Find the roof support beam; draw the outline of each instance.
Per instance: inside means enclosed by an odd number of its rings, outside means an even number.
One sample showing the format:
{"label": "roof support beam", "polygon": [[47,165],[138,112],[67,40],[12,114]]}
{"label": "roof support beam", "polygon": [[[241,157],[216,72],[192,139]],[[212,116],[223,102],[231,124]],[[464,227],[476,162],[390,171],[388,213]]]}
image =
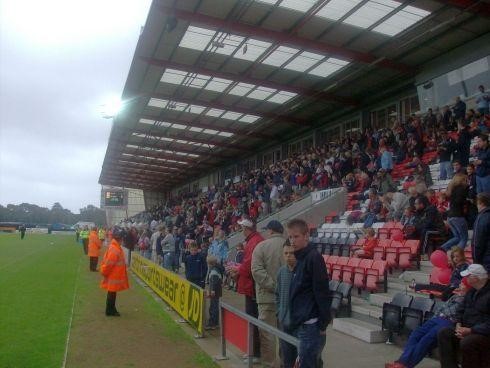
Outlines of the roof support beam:
{"label": "roof support beam", "polygon": [[130,170],[124,169],[115,169],[111,170],[107,170],[107,175],[121,175],[129,179],[133,179],[137,181],[155,182],[162,183],[169,183],[175,181],[176,177],[169,174],[161,175],[163,174],[146,176],[144,173],[136,173]]}
{"label": "roof support beam", "polygon": [[[136,164],[140,164],[157,168],[176,168],[182,170],[187,170],[189,167],[189,165],[176,163],[164,162],[160,160],[153,159],[149,157],[137,157],[131,156],[131,157],[116,155],[117,154],[112,154],[107,157],[107,165],[112,163],[116,163],[122,161],[128,161]],[[209,165],[205,163],[201,163],[200,166],[202,167],[206,167]]]}
{"label": "roof support beam", "polygon": [[487,17],[490,17],[490,4],[487,2],[471,0],[434,0],[440,3],[452,6],[463,10],[464,11],[470,12]]}
{"label": "roof support beam", "polygon": [[290,116],[266,112],[260,112],[253,110],[246,109],[233,106],[229,106],[216,102],[209,102],[181,97],[176,98],[174,97],[159,93],[152,93],[150,96],[157,99],[161,99],[180,103],[198,105],[203,106],[209,108],[213,108],[235,112],[245,114],[249,114],[265,118],[271,119],[302,126],[311,126],[311,123],[303,120],[294,118]]}
{"label": "roof support beam", "polygon": [[144,114],[139,117],[147,120],[164,121],[171,123],[175,123],[203,129],[211,129],[234,134],[234,135],[246,137],[250,138],[251,137],[261,139],[278,140],[277,136],[274,136],[263,133],[248,132],[245,130],[240,130],[232,128],[218,126],[214,124],[193,121],[180,118],[171,118],[167,119],[161,115],[157,117],[152,115]]}
{"label": "roof support beam", "polygon": [[375,64],[380,67],[392,69],[403,72],[413,72],[415,68],[383,57],[380,58],[372,54],[355,51],[322,42],[316,41],[301,37],[250,25],[209,16],[199,13],[194,13],[161,5],[157,7],[167,15],[172,15],[180,19],[218,29],[247,36],[254,36],[286,45],[327,54],[341,58],[369,64]]}
{"label": "roof support beam", "polygon": [[218,71],[201,67],[183,64],[165,60],[145,57],[141,57],[139,58],[151,65],[179,70],[185,72],[209,75],[215,77],[232,80],[236,82],[252,84],[280,90],[327,101],[339,103],[344,105],[357,106],[358,102],[353,99],[336,95],[318,90],[312,90],[278,83],[230,73]]}

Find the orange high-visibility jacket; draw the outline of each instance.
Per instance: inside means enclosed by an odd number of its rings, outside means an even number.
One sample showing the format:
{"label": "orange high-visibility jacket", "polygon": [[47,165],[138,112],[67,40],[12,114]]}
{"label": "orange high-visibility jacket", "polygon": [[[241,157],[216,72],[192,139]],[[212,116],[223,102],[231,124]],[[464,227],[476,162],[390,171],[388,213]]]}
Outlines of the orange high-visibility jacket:
{"label": "orange high-visibility jacket", "polygon": [[101,246],[101,242],[98,237],[98,235],[96,231],[91,231],[89,235],[88,252],[88,256],[91,257],[99,257],[99,253]]}
{"label": "orange high-visibility jacket", "polygon": [[109,247],[104,256],[101,264],[100,271],[103,277],[100,287],[112,292],[125,290],[129,288],[128,278],[126,268],[124,252],[118,242],[113,238]]}

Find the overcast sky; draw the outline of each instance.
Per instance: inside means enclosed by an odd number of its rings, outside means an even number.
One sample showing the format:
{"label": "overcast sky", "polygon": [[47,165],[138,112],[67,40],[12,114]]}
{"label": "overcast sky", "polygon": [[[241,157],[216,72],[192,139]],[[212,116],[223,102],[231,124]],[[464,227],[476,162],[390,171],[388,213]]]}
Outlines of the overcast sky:
{"label": "overcast sky", "polygon": [[80,208],[90,204],[100,206],[100,187],[98,181],[112,121],[101,117],[101,105],[121,95],[141,28],[145,23],[151,0],[0,0],[0,205],[26,202],[49,207],[55,202],[60,202],[66,208],[78,213]]}

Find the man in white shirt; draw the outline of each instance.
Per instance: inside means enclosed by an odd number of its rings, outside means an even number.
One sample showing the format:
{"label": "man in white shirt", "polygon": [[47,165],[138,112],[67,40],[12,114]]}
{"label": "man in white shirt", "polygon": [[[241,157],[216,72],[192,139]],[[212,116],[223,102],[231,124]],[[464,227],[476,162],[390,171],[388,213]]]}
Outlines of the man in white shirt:
{"label": "man in white shirt", "polygon": [[153,232],[153,233],[150,239],[150,243],[151,247],[150,246],[151,254],[151,260],[156,263],[157,263],[157,241],[158,239],[162,234],[164,230],[163,226],[159,226],[157,230]]}

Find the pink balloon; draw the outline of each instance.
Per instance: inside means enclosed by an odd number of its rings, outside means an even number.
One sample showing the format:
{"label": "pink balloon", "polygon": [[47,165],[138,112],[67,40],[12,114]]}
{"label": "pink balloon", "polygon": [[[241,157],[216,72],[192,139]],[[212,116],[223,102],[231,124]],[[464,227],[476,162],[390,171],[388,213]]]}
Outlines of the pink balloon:
{"label": "pink balloon", "polygon": [[440,250],[436,250],[431,254],[430,258],[430,262],[436,267],[443,268],[449,268],[447,255],[444,251]]}
{"label": "pink balloon", "polygon": [[445,285],[449,284],[452,272],[453,271],[449,268],[442,268],[444,269],[440,269],[438,276],[439,283]]}

